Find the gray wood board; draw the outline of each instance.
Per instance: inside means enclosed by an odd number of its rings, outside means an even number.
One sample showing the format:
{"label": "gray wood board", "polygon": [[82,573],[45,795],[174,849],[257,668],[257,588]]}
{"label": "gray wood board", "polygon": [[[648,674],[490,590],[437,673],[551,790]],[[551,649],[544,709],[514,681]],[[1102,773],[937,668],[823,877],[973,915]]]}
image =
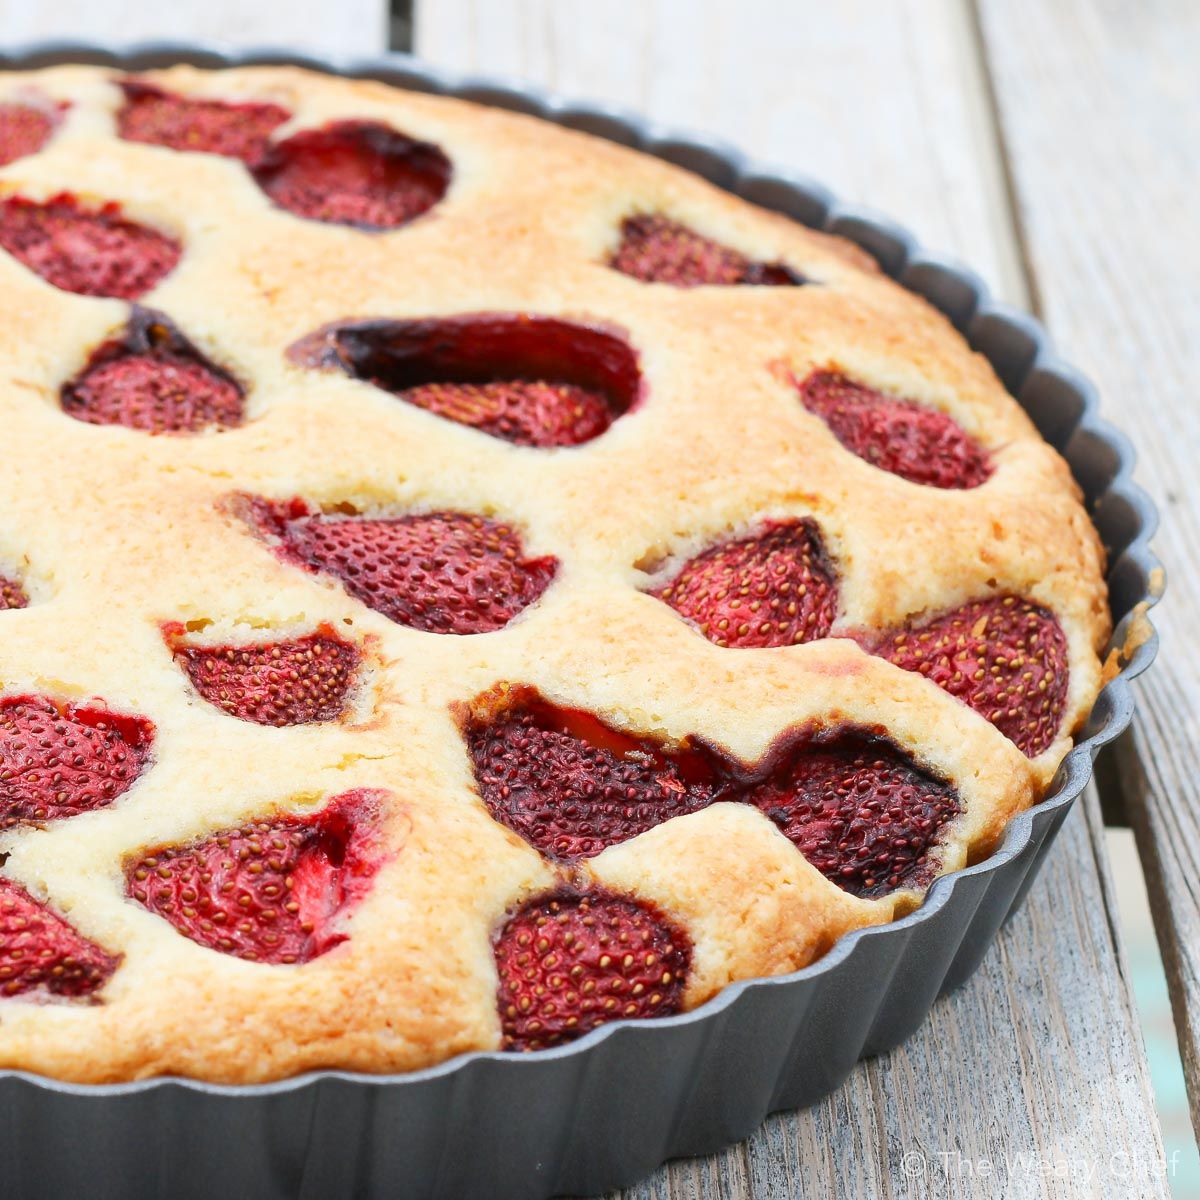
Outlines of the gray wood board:
{"label": "gray wood board", "polygon": [[1200,481],[1196,466],[1200,443],[1200,298],[1200,239],[1195,216],[1200,180],[1200,7],[1189,0],[1152,0],[1136,5],[1108,5],[1095,0],[986,0],[983,21],[1022,220],[1027,258],[1042,312],[1064,353],[1088,371],[1101,387],[1105,411],[1131,435],[1140,455],[1138,478],[1157,501],[1164,522],[1155,544],[1172,577],[1168,598],[1152,614],[1163,644],[1157,665],[1138,685],[1138,716],[1116,754],[1125,804],[1136,833],[1170,985],[1195,1125],[1200,1125],[1200,790],[1194,763],[1200,723]]}

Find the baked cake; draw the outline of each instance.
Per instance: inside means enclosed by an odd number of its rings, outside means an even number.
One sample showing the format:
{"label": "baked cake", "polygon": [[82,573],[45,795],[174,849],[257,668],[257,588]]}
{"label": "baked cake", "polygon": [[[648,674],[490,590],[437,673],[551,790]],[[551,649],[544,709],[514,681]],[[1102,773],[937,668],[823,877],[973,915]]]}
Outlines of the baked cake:
{"label": "baked cake", "polygon": [[273,1079],[316,1067],[405,1072],[472,1050],[553,1047],[614,1018],[654,1018],[699,1006],[731,981],[798,970],[847,932],[910,912],[938,876],[989,855],[1011,816],[1039,799],[1097,695],[1108,625],[1102,551],[1065,464],[948,322],[848,243],[755,208],[664,162],[523,116],[288,68],[121,73],[70,66],[6,76],[0,104],[0,272],[4,314],[0,379],[0,1065],[85,1082],[172,1073],[229,1082]]}

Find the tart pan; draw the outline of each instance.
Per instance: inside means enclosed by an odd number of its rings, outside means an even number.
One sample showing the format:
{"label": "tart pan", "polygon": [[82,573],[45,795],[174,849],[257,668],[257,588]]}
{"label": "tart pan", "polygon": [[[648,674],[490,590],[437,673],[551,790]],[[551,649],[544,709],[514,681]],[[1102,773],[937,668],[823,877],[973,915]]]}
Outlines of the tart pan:
{"label": "tart pan", "polygon": [[527,1055],[472,1053],[427,1070],[391,1077],[325,1070],[262,1086],[220,1086],[172,1077],[118,1085],[72,1085],[22,1072],[0,1072],[0,1172],[3,1194],[30,1200],[82,1193],[93,1200],[222,1195],[267,1197],[496,1197],[536,1200],[561,1192],[592,1193],[631,1183],[670,1157],[708,1153],[750,1134],[771,1111],[808,1105],[839,1086],[859,1059],[893,1048],[920,1026],[938,995],[963,983],[977,967],[999,927],[1021,902],[1054,835],[1088,781],[1097,752],[1128,726],[1134,706],[1129,681],[1153,661],[1158,642],[1141,615],[1161,594],[1161,568],[1147,545],[1158,521],[1152,502],[1130,478],[1135,455],[1127,437],[1099,418],[1094,386],[1058,357],[1036,320],[991,301],[980,278],[949,260],[921,250],[908,233],[872,213],[842,205],[813,181],[751,163],[733,148],[704,137],[678,134],[608,107],[574,103],[509,83],[449,76],[403,54],[334,63],[273,48],[232,53],[201,45],[154,42],[118,48],[54,40],[0,52],[3,69],[30,69],[76,61],[136,72],[183,62],[206,68],[287,63],[524,112],[624,144],[687,168],[751,202],[849,238],[873,254],[886,272],[942,310],[991,364],[1049,442],[1065,455],[1108,552],[1114,646],[1137,646],[1099,696],[1079,741],[1065,759],[1044,801],[1011,821],[999,849],[988,860],[936,880],[921,908],[891,924],[851,932],[817,963],[790,975],[733,984],[697,1010],[647,1023],[616,1022],[562,1047]]}

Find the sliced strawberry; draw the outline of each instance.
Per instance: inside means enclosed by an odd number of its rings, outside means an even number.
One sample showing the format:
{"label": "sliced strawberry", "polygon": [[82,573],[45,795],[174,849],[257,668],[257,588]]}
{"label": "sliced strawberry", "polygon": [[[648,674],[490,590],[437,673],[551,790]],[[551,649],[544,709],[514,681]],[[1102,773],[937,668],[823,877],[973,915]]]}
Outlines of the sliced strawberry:
{"label": "sliced strawberry", "polygon": [[43,103],[14,103],[0,104],[0,167],[40,151],[48,141],[56,129],[64,105],[56,105],[48,100]]}
{"label": "sliced strawberry", "polygon": [[285,815],[224,831],[191,843],[156,847],[125,863],[127,894],[201,946],[248,960],[273,964],[302,964],[349,939],[343,922],[369,891],[384,857],[378,841],[383,793],[359,789],[334,797],[320,811],[303,816]]}
{"label": "sliced strawberry", "polygon": [[0,611],[25,608],[29,602],[28,596],[19,582],[13,579],[0,574]]}
{"label": "sliced strawberry", "polygon": [[439,383],[422,385],[399,393],[402,399],[444,418],[479,429],[493,436],[519,445],[549,447],[577,445],[597,437],[607,429],[612,419],[610,407],[603,394],[574,385],[541,380],[514,380],[488,383]]}
{"label": "sliced strawberry", "polygon": [[520,536],[509,526],[475,515],[445,511],[386,518],[326,515],[310,512],[303,501],[276,502],[252,500],[249,515],[261,531],[279,539],[279,552],[284,559],[336,577],[351,595],[395,622],[433,633],[466,634],[499,630],[540,597],[555,576],[558,563],[552,556],[526,560]]}
{"label": "sliced strawberry", "polygon": [[611,1020],[662,1017],[679,1011],[691,959],[691,943],[685,934],[646,903],[600,892],[582,894],[562,892],[526,903],[509,918],[497,937],[494,948],[499,981],[497,998],[505,1050],[532,1051],[568,1042]]}
{"label": "sliced strawberry", "polygon": [[309,368],[337,369],[437,415],[519,445],[546,447],[579,445],[596,437],[638,400],[641,379],[636,352],[618,332],[549,317],[500,313],[410,320],[366,320],[329,324],[296,342],[288,351],[291,360]]}
{"label": "sliced strawberry", "polygon": [[79,420],[98,425],[121,425],[151,433],[193,433],[209,428],[227,428],[241,422],[242,397],[238,386],[195,360],[157,355],[126,355],[89,368],[85,376],[73,382],[63,396],[63,411]]}
{"label": "sliced strawberry", "polygon": [[1057,619],[1048,610],[1014,595],[973,602],[915,628],[892,631],[873,650],[904,669],[919,672],[984,716],[1031,758],[1050,748],[1061,728],[1067,699],[1069,676],[1067,641]]}
{"label": "sliced strawberry", "polygon": [[801,276],[782,264],[756,262],[734,250],[699,234],[685,225],[659,214],[640,214],[625,218],[621,226],[621,242],[608,263],[614,269],[644,282],[657,282],[685,288],[703,285],[751,285],[794,286],[805,282]]}
{"label": "sliced strawberry", "polygon": [[126,99],[117,117],[118,132],[123,139],[162,146],[179,151],[203,152],[238,158],[248,163],[256,163],[266,151],[270,134],[292,116],[287,109],[273,103],[259,102],[228,102],[177,95],[141,80],[129,79],[120,83]]}
{"label": "sliced strawberry", "polygon": [[212,428],[228,428],[240,424],[243,416],[243,388],[228,374],[210,362],[163,314],[135,306],[124,333],[97,347],[81,372],[61,389],[62,410],[79,421],[100,425],[120,425],[150,433],[193,433]]}
{"label": "sliced strawberry", "polygon": [[357,646],[338,637],[328,625],[319,632],[288,640],[213,646],[190,646],[168,634],[177,660],[202,698],[238,719],[278,727],[337,720],[344,713],[361,659]]}
{"label": "sliced strawberry", "polygon": [[804,744],[787,755],[764,780],[747,792],[745,798],[765,813],[820,872],[852,895],[873,898],[903,887],[923,887],[931,881],[938,867],[938,844],[945,825],[962,811],[953,787],[926,774],[894,748],[872,737],[848,734],[828,743]]}
{"label": "sliced strawberry", "polygon": [[758,532],[737,540],[714,545],[689,561],[666,582],[650,592],[694,624],[711,641],[720,646],[741,648],[778,647],[816,640],[828,636],[837,610],[837,584],[817,524],[810,519],[764,523]]}
{"label": "sliced strawberry", "polygon": [[338,121],[317,129],[306,129],[270,146],[251,170],[260,187],[275,204],[301,217],[369,229],[390,229],[406,224],[435,205],[447,191],[452,171],[451,163],[439,147],[413,139],[383,124],[365,121]]}
{"label": "sliced strawberry", "polygon": [[652,739],[635,737],[610,727],[589,713],[555,707],[532,694],[519,698],[512,707],[492,717],[472,718],[464,729],[480,794],[492,816],[545,854],[565,862],[589,857],[675,817],[701,809],[713,801],[717,779],[715,766],[697,750],[670,752]]}
{"label": "sliced strawberry", "polygon": [[947,414],[914,401],[890,396],[831,371],[816,371],[797,385],[806,408],[823,419],[843,446],[872,465],[915,483],[950,489],[967,489],[979,486],[990,477],[992,470],[987,453]]}
{"label": "sliced strawberry", "polygon": [[80,934],[73,927],[11,880],[0,879],[0,996],[9,997],[39,992],[65,998],[88,997],[105,984],[120,961]]}
{"label": "sliced strawberry", "polygon": [[42,204],[18,195],[0,201],[0,246],[56,288],[83,295],[135,299],[156,285],[176,267],[182,251],[178,240],[122,217],[120,207],[112,202],[95,209],[84,205],[69,193],[61,193]]}
{"label": "sliced strawberry", "polygon": [[109,805],[131,787],[145,767],[153,741],[153,725],[146,718],[118,714],[99,707],[79,706],[42,696],[26,695],[0,698],[0,829],[24,822],[36,822],[69,817]]}

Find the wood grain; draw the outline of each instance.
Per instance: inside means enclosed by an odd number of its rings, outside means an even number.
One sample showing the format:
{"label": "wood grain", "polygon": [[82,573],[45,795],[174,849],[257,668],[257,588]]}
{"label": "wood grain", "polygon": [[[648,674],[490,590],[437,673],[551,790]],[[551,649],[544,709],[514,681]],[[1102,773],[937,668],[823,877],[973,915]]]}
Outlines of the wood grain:
{"label": "wood grain", "polygon": [[387,48],[388,0],[168,0],[160,4],[149,0],[54,0],[53,4],[32,0],[0,0],[0,28],[5,46],[44,38],[130,42],[143,39],[201,39],[237,45],[280,45],[332,55],[367,54]]}
{"label": "wood grain", "polygon": [[[1071,815],[1023,911],[1004,931],[976,977],[961,991],[939,1003],[927,1025],[900,1050],[859,1067],[842,1089],[809,1111],[773,1116],[753,1138],[714,1157],[672,1163],[621,1196],[627,1199],[834,1197],[1165,1196],[1168,1186],[1141,1040],[1113,927],[1113,907],[1096,796],[1090,791],[1085,806]],[[912,224],[929,243],[973,262],[1011,299],[1028,299],[1021,237],[1015,224],[972,12],[955,0],[880,6],[865,0],[834,6],[775,3],[577,3],[573,0],[429,0],[416,7],[417,52],[456,69],[521,77],[575,96],[590,95],[645,111],[661,121],[714,130],[752,152],[781,160]]]}
{"label": "wood grain", "polygon": [[[1200,1130],[1200,782],[1194,765],[1200,732],[1200,497],[1200,407],[1195,400],[1200,373],[1200,238],[1194,217],[1200,174],[1200,8],[1187,0],[1153,0],[1130,9],[1086,0],[987,0],[981,10],[1031,263],[1046,319],[1064,352],[1092,374],[1102,388],[1105,412],[1131,433],[1141,456],[1138,477],[1156,499],[1164,521],[1155,543],[1172,576],[1169,598],[1153,613],[1163,644],[1158,663],[1138,686],[1138,717],[1117,755],[1125,801],[1138,840],[1171,990],[1194,1122]],[[1054,135],[1073,128],[1077,137]]]}

